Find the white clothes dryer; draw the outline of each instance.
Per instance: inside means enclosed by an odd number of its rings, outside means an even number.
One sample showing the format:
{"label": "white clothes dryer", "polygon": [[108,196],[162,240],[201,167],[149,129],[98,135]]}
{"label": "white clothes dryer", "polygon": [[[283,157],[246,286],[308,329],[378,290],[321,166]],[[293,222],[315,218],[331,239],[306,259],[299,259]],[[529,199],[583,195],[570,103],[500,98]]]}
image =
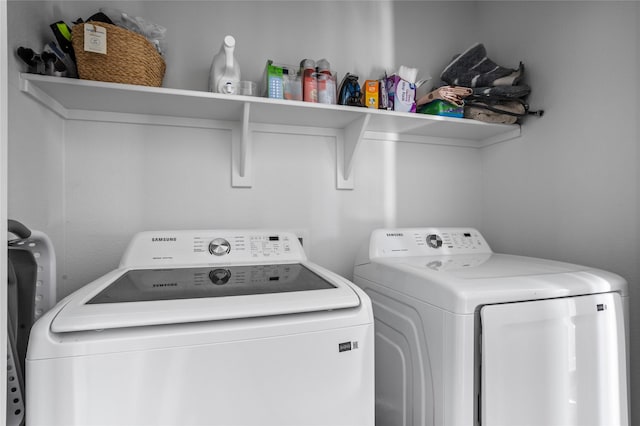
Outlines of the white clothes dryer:
{"label": "white clothes dryer", "polygon": [[627,372],[628,310],[627,283],[619,275],[587,267],[548,260],[493,253],[479,231],[469,228],[416,228],[412,229],[381,229],[375,231],[354,265],[354,280],[372,299],[376,331],[376,422],[377,426],[426,425],[541,426],[629,425]]}
{"label": "white clothes dryer", "polygon": [[120,267],[66,297],[36,323],[31,332],[26,364],[27,420],[29,425],[320,425],[374,425],[374,351],[373,318],[369,297],[349,281],[307,260],[299,241],[292,233],[264,230],[148,231],[136,235],[125,252]]}

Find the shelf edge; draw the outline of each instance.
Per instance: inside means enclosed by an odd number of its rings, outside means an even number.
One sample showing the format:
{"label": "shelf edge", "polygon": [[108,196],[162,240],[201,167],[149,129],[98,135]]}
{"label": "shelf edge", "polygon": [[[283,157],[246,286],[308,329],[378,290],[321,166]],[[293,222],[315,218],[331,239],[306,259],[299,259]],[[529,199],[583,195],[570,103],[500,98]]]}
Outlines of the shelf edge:
{"label": "shelf edge", "polygon": [[517,138],[521,136],[521,126],[519,123],[516,128],[511,129],[510,131],[504,132],[488,138],[481,140],[479,146],[481,148],[485,148],[492,145],[511,140]]}

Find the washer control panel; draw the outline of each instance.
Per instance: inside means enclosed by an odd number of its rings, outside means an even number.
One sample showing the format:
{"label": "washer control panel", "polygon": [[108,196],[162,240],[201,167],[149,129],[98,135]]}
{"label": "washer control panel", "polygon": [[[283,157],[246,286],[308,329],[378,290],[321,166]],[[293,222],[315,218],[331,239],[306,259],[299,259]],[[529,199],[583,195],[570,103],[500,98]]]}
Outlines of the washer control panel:
{"label": "washer control panel", "polygon": [[477,229],[469,228],[402,228],[400,229],[380,229],[373,232],[371,237],[369,249],[371,258],[376,257],[391,257],[414,256],[468,254],[475,253],[491,253],[491,249]]}
{"label": "washer control panel", "polygon": [[120,266],[168,265],[223,264],[300,262],[307,259],[298,238],[293,233],[280,231],[256,230],[205,230],[203,231],[172,231],[144,232],[136,235],[131,242],[122,259]]}
{"label": "washer control panel", "polygon": [[193,235],[193,253],[201,253],[205,251],[205,246],[210,254],[217,257],[229,256],[237,259],[247,257],[252,259],[261,258],[285,257],[291,254],[295,246],[292,242],[297,242],[297,238],[277,233],[269,233],[271,234],[233,235],[209,239],[212,237]]}

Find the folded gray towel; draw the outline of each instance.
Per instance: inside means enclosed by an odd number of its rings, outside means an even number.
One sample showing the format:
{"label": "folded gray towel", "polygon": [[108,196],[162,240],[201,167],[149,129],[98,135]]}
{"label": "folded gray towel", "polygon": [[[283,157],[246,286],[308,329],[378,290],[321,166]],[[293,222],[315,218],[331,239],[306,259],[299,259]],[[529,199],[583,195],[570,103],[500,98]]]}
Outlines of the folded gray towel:
{"label": "folded gray towel", "polygon": [[482,43],[476,43],[455,58],[443,71],[441,75],[441,79],[449,84],[470,87],[490,87],[502,85],[516,85],[519,81],[524,71],[524,67],[521,62],[518,68],[514,69],[503,67],[490,60],[487,56],[486,49]]}
{"label": "folded gray towel", "polygon": [[531,90],[529,86],[524,84],[520,85],[510,86],[480,87],[473,88],[473,97],[480,99],[484,97],[490,97],[511,99],[516,98],[521,98],[530,94]]}

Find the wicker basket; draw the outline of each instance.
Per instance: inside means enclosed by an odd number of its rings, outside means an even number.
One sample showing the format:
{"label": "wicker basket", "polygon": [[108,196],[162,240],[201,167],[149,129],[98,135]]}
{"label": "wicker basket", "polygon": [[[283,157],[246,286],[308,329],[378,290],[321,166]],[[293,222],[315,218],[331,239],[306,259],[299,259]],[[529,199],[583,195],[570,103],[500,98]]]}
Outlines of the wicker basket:
{"label": "wicker basket", "polygon": [[144,36],[120,27],[100,22],[87,22],[107,29],[107,54],[88,52],[84,50],[84,24],[77,24],[72,29],[72,43],[76,58],[78,74],[81,79],[160,87],[162,83],[166,67],[164,60],[154,47]]}

